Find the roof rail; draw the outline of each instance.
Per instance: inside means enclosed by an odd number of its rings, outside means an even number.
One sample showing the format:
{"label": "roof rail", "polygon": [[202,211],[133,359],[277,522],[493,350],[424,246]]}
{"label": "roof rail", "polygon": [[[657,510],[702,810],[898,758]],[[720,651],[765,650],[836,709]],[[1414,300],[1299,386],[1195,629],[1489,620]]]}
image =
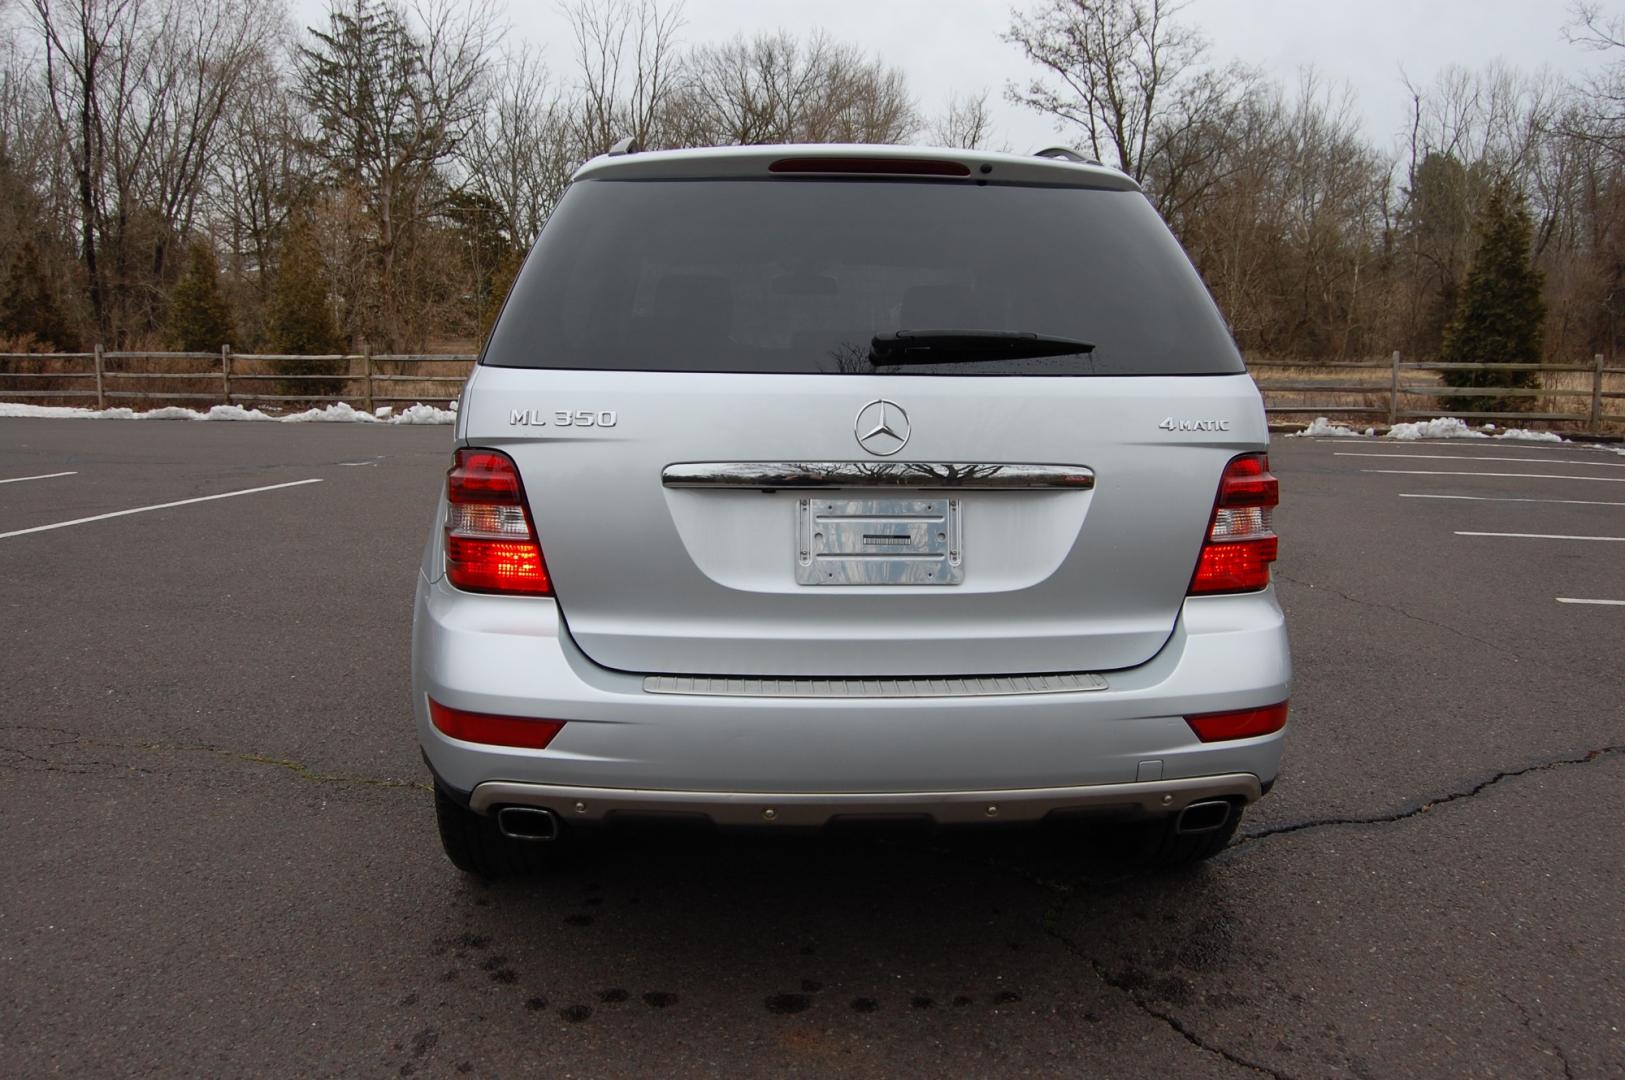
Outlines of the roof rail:
{"label": "roof rail", "polygon": [[620,156],[637,153],[642,149],[630,135],[618,141],[606,152],[610,156]]}
{"label": "roof rail", "polygon": [[1104,166],[1101,161],[1089,158],[1072,148],[1061,146],[1052,146],[1035,151],[1033,156],[1053,159],[1095,166]]}

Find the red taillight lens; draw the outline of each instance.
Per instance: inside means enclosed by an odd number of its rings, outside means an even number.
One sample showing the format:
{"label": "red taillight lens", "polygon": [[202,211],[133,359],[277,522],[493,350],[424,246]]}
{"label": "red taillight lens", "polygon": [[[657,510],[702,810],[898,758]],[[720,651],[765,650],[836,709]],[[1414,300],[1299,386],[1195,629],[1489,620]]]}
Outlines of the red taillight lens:
{"label": "red taillight lens", "polygon": [[448,497],[455,503],[478,503],[519,504],[522,500],[522,491],[516,466],[507,455],[497,451],[463,449],[457,451],[447,478]]}
{"label": "red taillight lens", "polygon": [[1266,454],[1251,454],[1237,457],[1227,465],[1220,482],[1210,525],[1189,590],[1192,595],[1229,593],[1260,590],[1270,583],[1269,565],[1277,558],[1278,540],[1272,529],[1272,511],[1279,501],[1278,481],[1270,472]]}
{"label": "red taillight lens", "polygon": [[1235,458],[1227,466],[1221,480],[1217,503],[1220,507],[1275,506],[1279,501],[1278,481],[1269,471],[1267,454],[1254,454]]}
{"label": "red taillight lens", "polygon": [[551,583],[527,506],[517,467],[505,453],[488,450],[458,449],[447,477],[447,518],[445,524],[445,556],[447,576],[452,585],[466,591],[551,596]]}
{"label": "red taillight lens", "polygon": [[1202,742],[1210,742],[1246,738],[1274,733],[1285,726],[1288,713],[1288,701],[1259,708],[1193,715],[1184,719]]}
{"label": "red taillight lens", "polygon": [[536,749],[545,749],[565,724],[561,721],[477,713],[445,706],[431,699],[427,700],[431,721],[436,729],[451,738],[485,744]]}

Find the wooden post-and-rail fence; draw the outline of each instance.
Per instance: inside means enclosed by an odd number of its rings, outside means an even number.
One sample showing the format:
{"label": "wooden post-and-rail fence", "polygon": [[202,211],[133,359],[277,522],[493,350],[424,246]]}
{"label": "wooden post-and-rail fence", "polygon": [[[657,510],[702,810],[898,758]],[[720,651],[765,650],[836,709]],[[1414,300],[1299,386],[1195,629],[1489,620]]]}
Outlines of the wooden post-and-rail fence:
{"label": "wooden post-and-rail fence", "polygon": [[[454,400],[476,357],[472,354],[343,354],[316,356],[234,353],[228,345],[213,352],[110,352],[97,345],[92,352],[41,354],[0,353],[0,400],[93,399],[98,409],[110,403],[193,401],[232,404],[345,402],[367,410],[408,402],[445,403]],[[1609,367],[1600,353],[1585,365],[1406,362],[1396,351],[1387,362],[1313,365],[1273,360],[1252,361],[1248,367],[1263,392],[1268,413],[1366,420],[1387,425],[1449,413],[1465,420],[1567,423],[1596,435],[1625,425],[1625,408],[1610,411],[1606,403],[1625,399],[1625,367]],[[1542,385],[1536,388],[1452,387],[1442,385],[1435,375],[1446,370],[1534,372]],[[1511,404],[1521,400],[1574,401],[1576,409],[1458,411],[1440,408],[1451,398],[1493,398]],[[300,385],[311,386],[311,393],[289,393]],[[422,374],[424,365],[442,365]]]}
{"label": "wooden post-and-rail fence", "polygon": [[[1267,413],[1324,415],[1330,418],[1374,418],[1391,426],[1399,422],[1448,415],[1470,421],[1562,422],[1578,425],[1591,434],[1603,435],[1605,423],[1625,427],[1625,410],[1610,415],[1604,402],[1625,399],[1625,367],[1608,367],[1600,353],[1585,365],[1551,365],[1516,363],[1464,363],[1406,362],[1396,350],[1387,363],[1339,363],[1315,366],[1279,361],[1250,361],[1248,367],[1265,396]],[[1415,381],[1445,371],[1534,372],[1540,385],[1531,389],[1485,386],[1451,387],[1438,380]],[[1492,398],[1511,405],[1522,399],[1579,399],[1576,409],[1462,411],[1441,408],[1442,402],[1460,398]],[[1609,390],[1611,376],[1618,386]],[[1344,373],[1372,373],[1365,377]]]}
{"label": "wooden post-and-rail fence", "polygon": [[[213,352],[106,351],[100,345],[85,353],[0,353],[0,400],[55,399],[93,399],[98,410],[113,403],[189,401],[230,404],[345,402],[372,412],[379,406],[403,403],[446,403],[454,400],[476,357],[472,354],[350,354],[310,355],[234,353],[228,344]],[[459,374],[419,373],[411,369],[429,364],[456,366]],[[310,393],[289,393],[301,385],[317,384]],[[130,370],[133,362],[163,370]],[[50,388],[30,389],[42,384],[29,380],[51,380]],[[51,370],[21,371],[20,366],[37,366]],[[156,388],[150,380],[168,380],[169,384]],[[297,364],[297,373],[275,370]],[[399,392],[403,383],[413,384],[410,393]]]}

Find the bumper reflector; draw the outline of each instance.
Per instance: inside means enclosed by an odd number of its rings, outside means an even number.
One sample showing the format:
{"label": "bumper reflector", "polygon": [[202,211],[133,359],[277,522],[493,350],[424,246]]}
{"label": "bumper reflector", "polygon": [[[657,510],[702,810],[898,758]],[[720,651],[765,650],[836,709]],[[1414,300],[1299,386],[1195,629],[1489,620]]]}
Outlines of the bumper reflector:
{"label": "bumper reflector", "polygon": [[544,750],[564,725],[564,721],[477,713],[444,706],[430,698],[428,704],[432,724],[437,730],[451,738],[484,744]]}
{"label": "bumper reflector", "polygon": [[1277,732],[1285,726],[1288,713],[1288,702],[1284,701],[1274,705],[1250,709],[1193,715],[1184,718],[1201,741],[1210,742],[1253,737]]}

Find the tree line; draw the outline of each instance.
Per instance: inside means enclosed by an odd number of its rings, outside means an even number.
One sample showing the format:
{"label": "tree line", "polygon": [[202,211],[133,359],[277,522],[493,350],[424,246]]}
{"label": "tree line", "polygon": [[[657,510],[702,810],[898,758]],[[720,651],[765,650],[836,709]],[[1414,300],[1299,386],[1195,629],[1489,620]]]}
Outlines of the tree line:
{"label": "tree line", "polygon": [[[568,38],[552,43],[556,70],[533,44],[510,45],[491,0],[333,0],[317,26],[293,27],[283,0],[17,0],[0,11],[8,35],[0,59],[0,348],[171,347],[312,353],[413,351],[478,339],[576,166],[627,136],[644,148],[787,142],[868,142],[1001,149],[984,88],[967,87],[932,111],[921,107],[900,68],[825,34],[765,33],[716,41],[687,41],[681,6],[672,0],[567,0]],[[1410,84],[1403,140],[1385,148],[1363,131],[1354,99],[1307,71],[1292,86],[1215,55],[1176,0],[1026,0],[998,42],[1029,74],[999,91],[1056,122],[1058,138],[1134,176],[1187,248],[1249,354],[1317,362],[1402,352],[1425,359],[1457,351],[1480,316],[1466,295],[1482,248],[1528,279],[1508,286],[1534,320],[1519,345],[1547,358],[1613,354],[1623,328],[1616,313],[1625,254],[1625,60],[1584,83],[1497,65]],[[1625,22],[1584,4],[1553,21],[1577,49],[1625,53]]]}

